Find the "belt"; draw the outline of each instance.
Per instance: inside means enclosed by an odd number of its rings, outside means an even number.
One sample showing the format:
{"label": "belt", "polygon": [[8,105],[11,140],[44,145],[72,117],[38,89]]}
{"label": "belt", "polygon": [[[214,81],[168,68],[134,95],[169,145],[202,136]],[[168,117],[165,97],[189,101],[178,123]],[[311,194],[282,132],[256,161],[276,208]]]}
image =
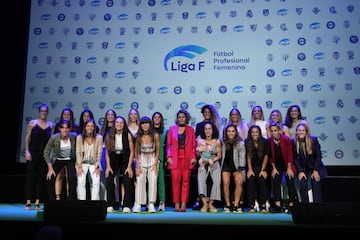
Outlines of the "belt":
{"label": "belt", "polygon": [[124,151],[122,150],[115,150],[115,152],[114,150],[115,154],[123,154]]}

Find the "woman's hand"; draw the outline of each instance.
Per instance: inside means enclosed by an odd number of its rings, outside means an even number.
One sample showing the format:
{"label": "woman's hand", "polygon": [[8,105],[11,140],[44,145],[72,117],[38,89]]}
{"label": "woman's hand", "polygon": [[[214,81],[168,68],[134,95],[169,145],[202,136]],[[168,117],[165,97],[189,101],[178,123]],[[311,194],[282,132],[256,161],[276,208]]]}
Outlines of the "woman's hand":
{"label": "woman's hand", "polygon": [[318,171],[316,170],[314,170],[311,176],[315,181],[319,182],[320,180],[320,176]]}

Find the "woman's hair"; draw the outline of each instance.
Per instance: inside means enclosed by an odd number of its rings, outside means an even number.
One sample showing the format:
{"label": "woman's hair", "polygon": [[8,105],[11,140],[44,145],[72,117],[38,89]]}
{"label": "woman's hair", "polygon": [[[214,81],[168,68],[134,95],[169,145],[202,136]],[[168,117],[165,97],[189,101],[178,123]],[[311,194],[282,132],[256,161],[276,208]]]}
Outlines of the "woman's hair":
{"label": "woman's hair", "polygon": [[239,122],[242,122],[242,117],[241,113],[238,108],[235,108],[235,107],[231,109],[229,113],[229,122],[232,123],[233,123],[231,119],[232,112],[236,112],[239,117]]}
{"label": "woman's hair", "polygon": [[221,118],[217,110],[214,105],[209,104],[205,104],[201,109],[201,113],[204,114],[204,112],[207,108],[210,112],[211,120],[215,125],[218,128],[216,129],[221,129]]}
{"label": "woman's hair", "polygon": [[65,112],[69,112],[70,114],[70,116],[69,125],[68,125],[71,131],[76,131],[76,129],[74,129],[75,125],[74,114],[72,109],[70,108],[64,108],[61,113],[60,116],[60,122],[65,119],[63,119],[63,115]]}
{"label": "woman's hair", "polygon": [[271,121],[269,125],[269,129],[270,128],[274,126],[277,127],[278,130],[282,129],[281,128],[280,124],[278,122],[272,121]]}
{"label": "woman's hair", "polygon": [[[136,136],[136,144],[137,148],[135,149],[141,149],[141,137],[147,134],[149,135],[151,139],[151,143],[155,144],[154,143],[154,131],[152,121],[149,117],[145,116],[142,116],[140,120],[140,125]],[[149,123],[150,125],[149,132],[146,133],[143,129],[142,126],[143,123]]]}
{"label": "woman's hair", "polygon": [[[85,123],[83,119],[83,117],[85,113],[89,113],[89,118],[93,119],[94,120],[94,116],[92,111],[89,109],[85,109],[81,112],[80,116],[79,123],[80,132],[81,131],[82,133],[85,126]],[[96,124],[94,121],[95,126],[95,130],[96,128]]]}
{"label": "woman's hair", "polygon": [[299,105],[290,105],[292,106],[288,107],[284,122],[284,123],[288,128],[292,128],[293,124],[292,117],[291,119],[290,113],[293,108],[296,108],[297,109],[299,114],[298,115],[298,120],[302,120],[303,119],[300,107]]}
{"label": "woman's hair", "polygon": [[178,117],[181,113],[185,114],[186,118],[186,124],[190,124],[189,123],[191,119],[191,116],[189,112],[188,111],[184,109],[180,109],[177,113],[176,115],[176,119],[175,123],[178,124]]}
{"label": "woman's hair", "polygon": [[212,129],[212,134],[211,138],[213,139],[215,138],[219,138],[219,132],[216,126],[212,121],[208,120],[207,122],[206,120],[202,126],[203,129],[202,130],[200,136],[203,139],[207,138],[206,137],[205,132],[205,128],[207,124],[211,125]]}
{"label": "woman's hair", "polygon": [[91,137],[94,138],[95,138],[97,133],[96,132],[96,125],[94,120],[95,119],[89,118],[84,124],[81,135],[82,135],[83,140],[84,142],[87,135],[86,131],[86,127],[89,123],[93,123],[94,126],[94,130]]}
{"label": "woman's hair", "polygon": [[280,126],[280,130],[282,128],[283,124],[283,119],[281,111],[277,109],[274,109],[274,111],[273,109],[269,115],[268,122],[270,123],[274,121],[271,119],[272,114],[276,112],[277,113],[279,114],[279,122],[278,122]]}
{"label": "woman's hair", "polygon": [[130,123],[130,119],[131,121],[130,116],[132,111],[135,111],[137,114],[136,124],[139,125],[140,123],[140,114],[138,109],[136,108],[131,108],[128,113],[128,123]]}
{"label": "woman's hair", "polygon": [[[229,123],[229,125],[228,123],[224,129],[223,136],[223,145],[224,143],[227,150],[228,150],[232,148],[236,143],[241,141],[241,138],[237,129],[237,126],[235,124]],[[230,139],[227,134],[227,130],[230,128],[234,128],[235,132],[235,135],[234,139]]]}
{"label": "woman's hair", "polygon": [[[296,131],[294,139],[294,141],[296,148],[296,153],[299,154],[300,148],[303,147],[303,151],[305,155],[311,155],[312,153],[311,135],[310,134],[309,127],[307,124],[303,123],[299,123],[297,127],[296,126]],[[299,127],[304,127],[306,132],[305,139],[300,139],[297,133],[297,131]],[[301,142],[305,144],[305,146],[302,146],[301,147]]]}
{"label": "woman's hair", "polygon": [[[232,122],[232,120],[231,116],[234,111],[239,117],[239,125],[235,125],[237,128],[241,130],[245,128],[244,127],[245,123],[243,123],[242,118],[242,116],[240,110],[238,108],[234,107],[234,109],[233,107],[229,113],[229,123],[234,124],[234,122]],[[223,133],[224,135],[224,132]]]}
{"label": "woman's hair", "polygon": [[59,126],[58,124],[59,128],[63,128],[65,124],[71,131],[71,124],[69,120],[67,120],[63,119],[59,121]]}
{"label": "woman's hair", "polygon": [[141,116],[140,123],[140,124],[145,123],[150,123],[151,125],[152,121],[148,116],[143,116],[142,118]]}
{"label": "woman's hair", "polygon": [[[264,139],[261,134],[261,128],[257,125],[253,125],[249,127],[248,136],[246,140],[246,150],[247,156],[253,157],[252,154],[256,151],[259,158],[260,159],[262,160],[264,156],[264,147],[265,149]],[[258,146],[259,147],[255,148],[255,142],[253,138],[251,133],[253,129],[257,129],[259,133],[259,138],[257,142]]]}
{"label": "woman's hair", "polygon": [[109,112],[113,112],[114,114],[114,118],[118,117],[117,116],[117,115],[114,109],[108,109],[105,113],[104,120],[100,130],[99,132],[105,139],[105,134],[106,136],[108,129],[109,131],[108,125],[109,123],[107,119],[107,116]]}
{"label": "woman's hair", "polygon": [[160,122],[160,127],[156,129],[160,135],[161,134],[164,132],[165,125],[164,127],[164,119],[162,113],[161,113],[157,111],[158,112],[154,112],[151,119],[152,119],[152,123],[154,121],[154,117],[157,115],[159,115],[161,119]]}
{"label": "woman's hair", "polygon": [[[124,126],[122,132],[123,138],[124,140],[124,135],[127,139],[129,131],[126,120],[123,116],[116,116],[114,123],[111,127],[108,133],[107,135],[106,133],[106,140],[105,142],[107,151],[112,152],[110,151],[115,150],[115,136],[116,134],[115,123],[118,119],[122,119],[124,123]],[[127,144],[123,142],[123,148],[125,149],[129,147],[129,146],[124,145]]]}
{"label": "woman's hair", "polygon": [[257,108],[259,109],[261,114],[260,119],[261,120],[265,120],[263,110],[261,106],[259,105],[257,105],[253,107],[251,111],[250,121],[249,122],[249,126],[251,126],[255,124],[254,114],[254,110]]}
{"label": "woman's hair", "polygon": [[49,109],[48,105],[44,104],[41,104],[38,108],[39,113],[42,108],[46,108],[47,112]]}

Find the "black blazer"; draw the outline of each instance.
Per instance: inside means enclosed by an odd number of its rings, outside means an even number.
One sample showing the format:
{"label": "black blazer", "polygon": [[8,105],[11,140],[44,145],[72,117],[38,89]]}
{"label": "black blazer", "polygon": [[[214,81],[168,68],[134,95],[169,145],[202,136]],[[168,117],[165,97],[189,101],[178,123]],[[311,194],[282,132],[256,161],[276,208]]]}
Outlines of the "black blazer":
{"label": "black blazer", "polygon": [[298,173],[301,172],[310,173],[315,170],[317,170],[322,178],[326,177],[327,176],[327,172],[326,168],[323,163],[322,159],[321,146],[316,136],[311,136],[312,151],[313,151],[311,155],[306,155],[306,156],[297,153],[295,143],[293,138],[292,141],[294,159],[294,162]]}

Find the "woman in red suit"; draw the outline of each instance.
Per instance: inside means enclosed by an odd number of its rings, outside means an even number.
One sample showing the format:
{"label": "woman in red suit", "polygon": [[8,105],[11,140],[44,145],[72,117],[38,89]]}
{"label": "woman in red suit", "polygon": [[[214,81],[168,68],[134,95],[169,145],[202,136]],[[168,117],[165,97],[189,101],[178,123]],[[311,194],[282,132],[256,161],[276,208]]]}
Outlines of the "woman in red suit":
{"label": "woman in red suit", "polygon": [[[187,203],[189,198],[189,193],[191,170],[194,169],[196,162],[196,141],[194,128],[188,125],[191,118],[189,113],[186,110],[182,109],[176,113],[176,124],[170,127],[168,131],[167,142],[167,162],[171,175],[172,187],[173,201],[175,205],[175,212],[185,212]],[[179,207],[181,202],[181,208]]]}

